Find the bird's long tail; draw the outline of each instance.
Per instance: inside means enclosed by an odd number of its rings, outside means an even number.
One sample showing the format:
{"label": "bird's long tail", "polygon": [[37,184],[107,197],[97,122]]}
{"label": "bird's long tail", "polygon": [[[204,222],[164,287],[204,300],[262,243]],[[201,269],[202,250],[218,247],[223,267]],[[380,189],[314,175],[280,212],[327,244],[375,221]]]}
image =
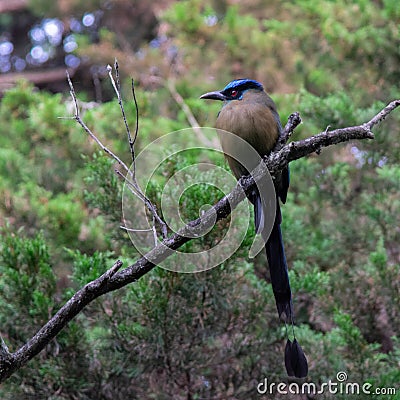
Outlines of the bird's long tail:
{"label": "bird's long tail", "polygon": [[266,213],[260,196],[256,188],[249,196],[250,201],[254,204],[254,210],[255,226],[256,232],[261,234],[265,242],[265,246],[269,267],[272,286],[278,312],[280,318],[284,321],[289,323],[293,321],[293,309],[290,284],[289,280],[287,263],[284,248],[281,230],[280,226],[281,222],[281,213],[278,199],[276,199],[276,213],[272,231],[269,232],[265,218]]}
{"label": "bird's long tail", "polygon": [[[294,335],[294,315],[291,291],[286,258],[281,230],[281,213],[278,197],[276,200],[276,214],[272,230],[269,236],[266,230],[266,225],[264,207],[260,196],[258,192],[254,190],[249,196],[250,201],[254,204],[254,212],[256,232],[261,234],[266,243],[265,246],[270,272],[270,277],[278,313],[281,320],[292,325]],[[288,375],[300,378],[306,377],[308,373],[308,364],[304,353],[295,336],[292,343],[288,336],[285,351],[285,364]]]}
{"label": "bird's long tail", "polygon": [[266,242],[265,247],[269,266],[271,282],[278,312],[279,318],[288,323],[293,322],[294,317],[293,310],[292,297],[289,279],[288,270],[283,241],[280,224],[281,218],[279,203],[277,201],[277,209],[276,216],[272,230]]}

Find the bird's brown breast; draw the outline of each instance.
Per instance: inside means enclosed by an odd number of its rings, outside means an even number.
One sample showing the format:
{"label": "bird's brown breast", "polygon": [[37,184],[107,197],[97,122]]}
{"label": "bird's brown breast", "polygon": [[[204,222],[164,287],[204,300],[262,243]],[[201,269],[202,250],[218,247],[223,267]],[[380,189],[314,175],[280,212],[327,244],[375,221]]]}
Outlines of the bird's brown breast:
{"label": "bird's brown breast", "polygon": [[[233,133],[241,138],[251,145],[260,156],[266,155],[271,151],[275,144],[279,134],[278,125],[271,108],[274,109],[275,105],[265,92],[255,93],[245,93],[242,100],[231,101],[223,107],[216,121],[216,128]],[[236,154],[238,150],[236,147],[240,144],[229,136],[220,134],[221,145],[225,154]],[[227,159],[231,169],[237,178],[247,173],[237,160],[233,160],[229,155]],[[259,159],[250,160],[252,169],[257,166]]]}

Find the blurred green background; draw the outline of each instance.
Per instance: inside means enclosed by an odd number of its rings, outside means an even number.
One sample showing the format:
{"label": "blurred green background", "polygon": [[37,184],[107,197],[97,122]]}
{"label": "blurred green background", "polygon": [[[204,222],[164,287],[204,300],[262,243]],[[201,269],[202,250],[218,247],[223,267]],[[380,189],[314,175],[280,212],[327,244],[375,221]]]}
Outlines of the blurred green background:
{"label": "blurred green background", "polygon": [[[389,101],[400,97],[400,8],[397,0],[365,1],[326,0],[270,1],[255,0],[231,1],[196,0],[147,2],[134,0],[90,1],[16,1],[0,2],[0,88],[1,92],[0,115],[0,332],[12,352],[26,342],[62,305],[74,291],[109,268],[118,257],[128,265],[138,257],[125,232],[121,230],[121,183],[115,175],[113,161],[106,158],[73,120],[57,118],[72,115],[73,108],[65,79],[66,67],[72,75],[84,119],[102,141],[128,163],[130,156],[122,120],[105,67],[118,59],[128,120],[134,128],[135,116],[129,81],[134,78],[140,115],[137,151],[158,137],[198,122],[201,126],[213,126],[220,105],[198,100],[203,92],[222,88],[233,78],[250,77],[262,82],[277,104],[284,125],[290,112],[299,111],[304,121],[292,137],[294,141],[326,129],[356,125],[368,120]],[[156,268],[138,282],[93,302],[34,359],[0,387],[1,399],[258,399],[257,384],[267,377],[270,382],[287,381],[283,359],[286,332],[278,320],[270,284],[260,277],[268,274],[264,255],[251,260],[246,257],[254,232],[250,229],[241,249],[221,266],[199,274],[177,274]],[[291,164],[291,185],[287,203],[283,209],[283,228],[298,325],[297,336],[310,362],[309,381],[319,384],[335,378],[338,371],[346,371],[350,382],[369,382],[375,387],[397,387],[397,395],[369,395],[371,399],[400,399],[400,270],[400,142],[400,112],[396,111],[375,130],[376,140],[341,144]],[[214,204],[222,195],[218,189],[196,185],[179,200],[186,219],[196,218],[202,204]],[[166,163],[163,172],[148,189],[148,194],[157,205],[164,181],[175,172],[196,161],[197,153]],[[186,244],[186,252],[211,247],[220,239],[229,221],[224,221],[206,237]],[[351,395],[326,393],[316,398],[348,399]],[[295,395],[272,395],[268,398],[305,398]],[[217,157],[214,162],[226,169],[224,159]]]}

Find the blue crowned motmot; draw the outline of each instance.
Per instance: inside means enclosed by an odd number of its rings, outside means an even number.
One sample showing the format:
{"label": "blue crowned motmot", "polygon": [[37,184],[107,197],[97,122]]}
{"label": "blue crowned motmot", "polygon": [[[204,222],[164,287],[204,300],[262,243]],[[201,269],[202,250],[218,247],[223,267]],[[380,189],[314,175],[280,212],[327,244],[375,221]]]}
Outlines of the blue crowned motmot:
{"label": "blue crowned motmot", "polygon": [[[250,144],[261,157],[268,155],[274,147],[282,131],[282,125],[274,102],[265,91],[261,83],[250,79],[238,79],[231,82],[221,91],[215,91],[203,94],[200,98],[224,101],[216,121],[216,128],[233,133]],[[285,204],[289,183],[289,169],[285,168],[275,180],[276,202],[276,215],[270,235],[266,237],[267,228],[265,214],[265,207],[257,187],[248,194],[249,201],[254,205],[255,228],[257,233],[261,233],[264,238],[273,291],[279,316],[284,321],[293,323],[294,318],[291,291],[281,229],[281,216],[279,199]],[[285,362],[288,374],[300,377],[306,376],[308,371],[307,362],[303,352],[296,339],[292,342],[288,341],[285,352]],[[237,160],[230,156],[226,155],[229,166],[237,180],[251,172]],[[232,146],[238,146],[237,141],[232,140],[232,135],[220,135],[222,148],[225,154],[232,154]]]}

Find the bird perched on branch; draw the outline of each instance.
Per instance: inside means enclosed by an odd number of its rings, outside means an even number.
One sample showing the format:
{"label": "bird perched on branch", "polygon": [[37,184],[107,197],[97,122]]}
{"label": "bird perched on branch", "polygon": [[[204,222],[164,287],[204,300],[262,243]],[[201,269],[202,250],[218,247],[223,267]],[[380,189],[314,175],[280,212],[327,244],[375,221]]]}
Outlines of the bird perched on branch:
{"label": "bird perched on branch", "polygon": [[[265,91],[261,83],[251,79],[238,79],[229,83],[223,90],[205,93],[199,98],[223,101],[223,106],[217,117],[216,124],[217,129],[230,132],[244,140],[253,147],[260,157],[268,155],[274,147],[282,131],[280,119],[274,102]],[[256,232],[261,234],[264,240],[273,291],[279,316],[284,322],[294,323],[294,317],[291,291],[281,229],[281,216],[279,199],[285,204],[289,183],[289,169],[285,168],[275,180],[275,190],[274,199],[276,210],[272,223],[272,229],[268,226],[267,209],[267,202],[268,194],[262,193],[263,186],[255,186],[253,190],[247,194],[249,200],[254,206],[254,215]],[[231,135],[224,135],[220,134],[221,144],[231,170],[237,179],[249,174],[257,165],[260,159],[247,160],[243,161],[238,157],[233,157],[232,154],[240,154],[238,147],[245,147]],[[307,361],[301,348],[296,339],[292,342],[288,339],[285,351],[285,363],[288,374],[292,376],[305,377],[308,372]]]}

